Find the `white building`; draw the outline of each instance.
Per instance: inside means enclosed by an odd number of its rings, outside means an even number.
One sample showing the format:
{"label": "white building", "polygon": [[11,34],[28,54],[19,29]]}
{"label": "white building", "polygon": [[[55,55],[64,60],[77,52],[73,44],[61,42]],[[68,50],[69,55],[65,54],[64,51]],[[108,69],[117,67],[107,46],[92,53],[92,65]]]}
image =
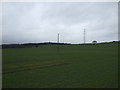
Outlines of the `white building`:
{"label": "white building", "polygon": [[92,41],[93,44],[97,44],[97,41],[93,40],[95,41]]}

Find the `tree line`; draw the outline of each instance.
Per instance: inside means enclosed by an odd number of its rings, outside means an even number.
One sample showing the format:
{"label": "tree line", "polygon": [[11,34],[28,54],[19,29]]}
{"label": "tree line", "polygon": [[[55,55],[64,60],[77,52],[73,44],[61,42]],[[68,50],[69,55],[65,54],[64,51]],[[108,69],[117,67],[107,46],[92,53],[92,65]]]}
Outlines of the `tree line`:
{"label": "tree line", "polygon": [[19,48],[32,47],[37,47],[43,45],[72,45],[69,43],[57,43],[49,42],[45,42],[43,43],[31,43],[17,44],[2,44],[2,48]]}

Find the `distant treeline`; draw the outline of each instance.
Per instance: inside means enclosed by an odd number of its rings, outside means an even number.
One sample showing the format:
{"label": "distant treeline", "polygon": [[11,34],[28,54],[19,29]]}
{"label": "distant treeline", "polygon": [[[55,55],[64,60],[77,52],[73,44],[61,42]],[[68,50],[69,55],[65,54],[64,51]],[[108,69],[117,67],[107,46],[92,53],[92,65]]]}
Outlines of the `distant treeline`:
{"label": "distant treeline", "polygon": [[46,42],[44,43],[32,43],[18,44],[2,44],[2,48],[18,48],[31,47],[37,47],[43,45],[72,45],[69,43],[54,43],[50,42]]}
{"label": "distant treeline", "polygon": [[[59,43],[49,42],[45,42],[43,43],[31,43],[17,44],[2,44],[2,48],[19,48],[32,47],[37,47],[45,45],[73,45],[70,43]],[[111,42],[104,42],[95,44],[91,43],[87,43],[83,44],[85,43],[81,44],[75,44],[78,45],[89,45],[94,44],[92,45],[102,44],[106,44],[115,43],[119,43],[120,45],[120,41],[113,41]],[[1,48],[1,44],[0,46]]]}

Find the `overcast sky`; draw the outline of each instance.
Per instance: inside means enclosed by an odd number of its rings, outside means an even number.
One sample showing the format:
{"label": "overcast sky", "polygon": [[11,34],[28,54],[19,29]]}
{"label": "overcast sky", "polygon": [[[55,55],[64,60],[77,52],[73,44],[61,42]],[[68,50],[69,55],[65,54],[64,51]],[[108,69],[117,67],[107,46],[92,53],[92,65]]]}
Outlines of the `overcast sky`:
{"label": "overcast sky", "polygon": [[17,2],[9,3],[7,2],[2,4],[2,31],[2,43],[28,43],[37,42],[35,43],[44,42],[56,42],[57,40],[57,35],[59,32],[60,36],[60,42],[75,43],[83,43],[83,32],[85,27],[86,33],[86,43],[93,42],[91,41],[96,40],[99,42],[109,41],[118,40],[118,3],[116,2],[84,2],[86,3],[80,2],[66,2],[68,3],[62,2],[48,2],[44,3],[40,2],[39,3],[29,2],[23,2],[21,3]]}

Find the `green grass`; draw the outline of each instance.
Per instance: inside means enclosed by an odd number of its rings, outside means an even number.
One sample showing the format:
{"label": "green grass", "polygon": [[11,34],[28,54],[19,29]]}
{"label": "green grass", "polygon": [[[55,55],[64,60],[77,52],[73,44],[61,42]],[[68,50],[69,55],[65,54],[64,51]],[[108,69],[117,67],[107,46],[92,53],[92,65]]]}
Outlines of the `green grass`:
{"label": "green grass", "polygon": [[3,65],[3,78],[2,82],[3,84],[3,88],[117,88],[118,86],[118,44],[116,43],[111,43],[107,44],[87,45],[60,45],[60,50],[58,53],[56,45],[51,45],[39,46],[38,48],[32,47],[34,48],[29,48],[3,49],[2,53],[3,59],[2,61]]}

